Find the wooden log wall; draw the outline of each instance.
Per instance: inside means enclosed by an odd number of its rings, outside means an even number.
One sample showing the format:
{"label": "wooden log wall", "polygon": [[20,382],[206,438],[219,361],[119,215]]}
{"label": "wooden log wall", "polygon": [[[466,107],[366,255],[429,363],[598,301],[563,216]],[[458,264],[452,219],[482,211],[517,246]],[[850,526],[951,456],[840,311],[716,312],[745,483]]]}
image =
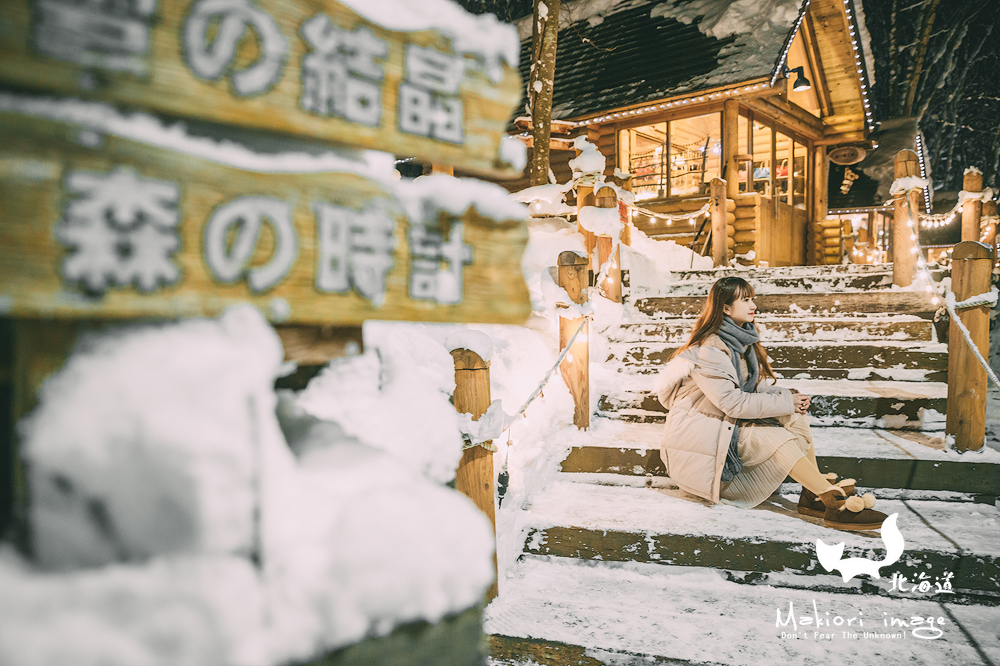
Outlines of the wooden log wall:
{"label": "wooden log wall", "polygon": [[[563,150],[552,148],[550,152],[550,167],[558,183],[566,183],[572,179],[572,170],[568,164],[576,155],[576,150]],[[512,193],[525,189],[530,186],[527,169],[527,165],[519,178],[508,180],[501,180],[495,181],[500,185]],[[460,177],[471,177],[477,174],[456,168],[455,176]],[[527,164],[530,164],[532,148],[528,147],[527,152]]]}
{"label": "wooden log wall", "polygon": [[843,226],[840,220],[831,218],[814,222],[809,225],[807,232],[807,265],[827,265],[840,263],[844,253],[843,234]]}
{"label": "wooden log wall", "polygon": [[[671,240],[686,247],[690,247],[699,228],[706,222],[698,241],[700,247],[711,225],[709,215],[695,219],[694,224],[684,220],[670,221],[638,214],[634,221],[634,226],[651,238],[659,240]],[[694,197],[673,201],[644,205],[640,202],[641,206],[651,211],[677,215],[697,212],[711,201],[708,197]],[[731,254],[736,244],[734,240],[737,203],[734,199],[726,199],[727,247]]]}
{"label": "wooden log wall", "polygon": [[605,156],[605,162],[604,177],[609,180],[614,174],[616,166],[617,150],[616,131],[613,125],[588,126],[588,139],[597,146],[598,150]]}
{"label": "wooden log wall", "polygon": [[733,253],[738,254],[745,254],[754,249],[761,221],[761,197],[758,192],[738,194],[734,201],[733,219],[732,223]]}

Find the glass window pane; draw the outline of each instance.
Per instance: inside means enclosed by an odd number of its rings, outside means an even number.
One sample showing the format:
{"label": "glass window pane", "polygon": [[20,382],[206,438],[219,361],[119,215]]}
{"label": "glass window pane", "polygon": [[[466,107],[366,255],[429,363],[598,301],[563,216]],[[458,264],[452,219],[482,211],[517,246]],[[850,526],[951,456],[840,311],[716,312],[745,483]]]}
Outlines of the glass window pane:
{"label": "glass window pane", "polygon": [[760,193],[763,197],[770,198],[771,194],[770,188],[771,168],[771,151],[772,129],[756,121],[752,123],[752,168],[751,172],[753,183],[753,190]]}
{"label": "glass window pane", "polygon": [[667,127],[665,122],[656,124],[621,130],[619,136],[619,167],[633,175],[633,189],[637,199],[661,198],[666,196],[666,155]]}
{"label": "glass window pane", "polygon": [[670,121],[670,196],[703,195],[708,193],[711,179],[719,177],[721,166],[721,114],[716,113],[708,115]]}
{"label": "glass window pane", "polygon": [[807,147],[801,143],[795,142],[794,147],[794,157],[791,171],[792,179],[792,190],[793,196],[792,203],[796,208],[805,209],[806,203],[808,168]]}
{"label": "glass window pane", "polygon": [[777,194],[782,202],[791,204],[791,191],[789,186],[791,173],[792,151],[792,140],[784,134],[778,132],[776,136],[775,169]]}
{"label": "glass window pane", "polygon": [[737,155],[736,162],[737,169],[738,191],[742,193],[750,192],[752,187],[751,178],[752,147],[750,143],[749,128],[749,119],[741,115],[738,119]]}

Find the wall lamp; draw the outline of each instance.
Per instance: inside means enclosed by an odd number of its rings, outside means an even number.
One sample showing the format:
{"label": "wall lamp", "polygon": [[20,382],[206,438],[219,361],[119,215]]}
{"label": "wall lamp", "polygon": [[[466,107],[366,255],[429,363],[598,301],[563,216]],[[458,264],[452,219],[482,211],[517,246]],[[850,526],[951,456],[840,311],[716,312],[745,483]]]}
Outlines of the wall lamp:
{"label": "wall lamp", "polygon": [[797,74],[796,78],[792,86],[793,91],[803,91],[811,89],[811,82],[804,75],[804,66],[800,66],[795,68],[788,68],[787,65],[783,65],[782,74],[783,78],[790,78],[793,73]]}

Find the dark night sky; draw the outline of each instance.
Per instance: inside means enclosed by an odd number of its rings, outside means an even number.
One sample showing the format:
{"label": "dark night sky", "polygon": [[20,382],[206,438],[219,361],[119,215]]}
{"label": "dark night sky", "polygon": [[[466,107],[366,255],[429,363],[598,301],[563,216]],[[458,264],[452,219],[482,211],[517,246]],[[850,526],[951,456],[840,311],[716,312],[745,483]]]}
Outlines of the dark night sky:
{"label": "dark night sky", "polygon": [[[876,82],[872,90],[876,120],[910,115],[919,117],[919,125],[925,134],[935,190],[959,190],[965,167],[975,166],[983,171],[986,186],[997,187],[1000,168],[1000,30],[995,29],[1000,0],[862,0],[872,41]],[[458,0],[461,5],[476,13],[493,12],[502,20],[511,21],[532,12],[532,0]],[[922,60],[920,56],[922,26],[931,24]],[[892,58],[893,44],[898,55],[894,64]],[[917,76],[917,62],[922,62]]]}

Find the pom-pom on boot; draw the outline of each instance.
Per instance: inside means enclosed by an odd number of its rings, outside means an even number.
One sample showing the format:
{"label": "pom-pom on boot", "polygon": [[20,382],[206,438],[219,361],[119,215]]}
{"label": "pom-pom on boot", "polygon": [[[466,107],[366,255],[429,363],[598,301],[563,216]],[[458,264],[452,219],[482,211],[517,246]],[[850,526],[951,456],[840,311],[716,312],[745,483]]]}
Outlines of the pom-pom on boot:
{"label": "pom-pom on boot", "polygon": [[873,509],[877,499],[873,494],[867,493],[863,496],[854,495],[846,498],[841,493],[843,489],[838,486],[832,486],[828,490],[819,496],[826,508],[824,515],[825,525],[836,529],[853,531],[874,530],[880,529],[882,524],[887,518],[886,514]]}
{"label": "pom-pom on boot", "polygon": [[[799,500],[797,509],[799,514],[822,518],[825,516],[826,507],[821,499],[814,493],[803,486]],[[843,490],[846,496],[851,496],[856,494],[856,484],[855,479],[844,479],[834,484]],[[836,473],[831,472],[823,475],[832,485],[837,477]]]}

